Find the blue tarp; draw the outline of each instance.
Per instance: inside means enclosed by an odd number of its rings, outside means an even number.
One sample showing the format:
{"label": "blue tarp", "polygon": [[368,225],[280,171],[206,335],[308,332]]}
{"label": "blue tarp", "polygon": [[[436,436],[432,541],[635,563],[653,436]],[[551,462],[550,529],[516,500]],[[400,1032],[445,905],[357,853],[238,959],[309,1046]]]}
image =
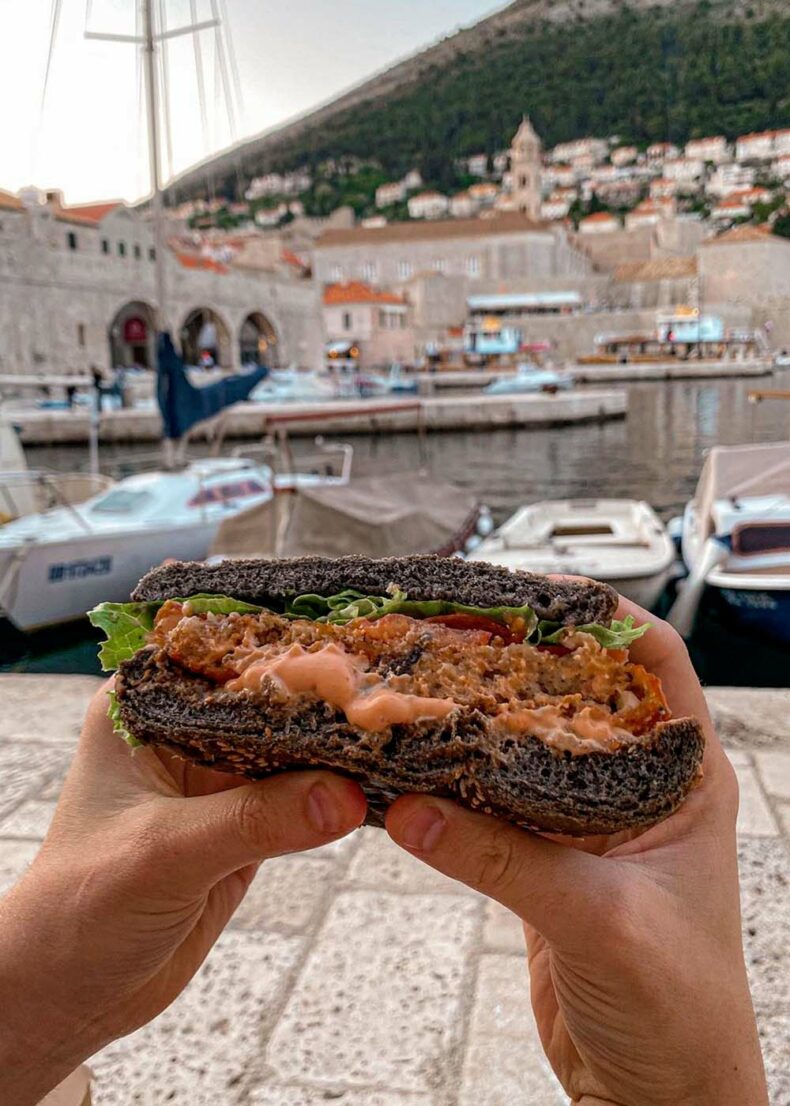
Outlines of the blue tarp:
{"label": "blue tarp", "polygon": [[157,396],[164,423],[165,438],[176,440],[181,438],[196,423],[214,416],[227,407],[246,399],[258,383],[267,377],[269,370],[264,366],[252,372],[228,377],[203,387],[194,386],[190,381],[184,363],[176,351],[169,333],[164,331],[158,337],[158,363]]}

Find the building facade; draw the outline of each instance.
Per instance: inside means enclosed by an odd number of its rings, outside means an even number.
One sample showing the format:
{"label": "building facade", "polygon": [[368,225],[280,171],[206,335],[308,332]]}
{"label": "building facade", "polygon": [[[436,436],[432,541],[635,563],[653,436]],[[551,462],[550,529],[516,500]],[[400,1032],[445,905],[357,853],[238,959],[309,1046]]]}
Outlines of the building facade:
{"label": "building facade", "polygon": [[[103,369],[134,364],[153,368],[155,362],[156,261],[150,224],[142,215],[119,204],[64,208],[57,195],[31,206],[12,202],[0,192],[0,372],[84,372],[93,365]],[[234,369],[247,359],[277,364],[296,363],[316,367],[321,363],[323,340],[320,300],[315,283],[283,272],[234,266],[168,248],[164,261],[166,300],[163,322],[190,361],[197,358],[201,343],[211,334],[218,363]]]}
{"label": "building facade", "polygon": [[386,287],[401,287],[419,274],[434,273],[477,281],[522,278],[538,279],[587,274],[591,267],[589,259],[572,245],[564,228],[530,220],[518,212],[496,213],[486,218],[448,220],[431,223],[398,223],[382,228],[327,231],[317,242],[314,251],[314,273],[320,285],[341,283],[355,280]]}
{"label": "building facade", "polygon": [[325,331],[329,342],[352,342],[359,352],[358,363],[361,369],[383,368],[397,362],[411,363],[415,356],[415,339],[411,325],[409,304],[403,296],[378,290],[361,282],[351,282],[346,284],[330,285],[324,290],[323,309]]}

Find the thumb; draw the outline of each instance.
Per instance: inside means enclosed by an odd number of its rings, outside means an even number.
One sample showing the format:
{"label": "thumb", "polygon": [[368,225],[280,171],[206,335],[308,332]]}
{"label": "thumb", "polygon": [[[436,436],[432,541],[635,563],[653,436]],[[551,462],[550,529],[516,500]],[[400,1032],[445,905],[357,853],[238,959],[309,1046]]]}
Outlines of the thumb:
{"label": "thumb", "polygon": [[420,795],[411,795],[400,799],[390,808],[386,821],[387,831],[396,843],[437,870],[498,901],[553,942],[571,940],[580,927],[576,909],[595,879],[599,886],[601,872],[594,867],[599,858],[554,842],[489,816],[473,813],[452,802]]}
{"label": "thumb", "polygon": [[168,800],[167,830],[174,877],[182,882],[185,876],[194,887],[196,866],[188,862],[198,860],[197,883],[209,888],[230,873],[269,858],[318,847],[343,836],[360,826],[365,819],[367,804],[361,788],[352,780],[326,772],[300,771],[286,773],[261,782],[252,783],[201,797]]}

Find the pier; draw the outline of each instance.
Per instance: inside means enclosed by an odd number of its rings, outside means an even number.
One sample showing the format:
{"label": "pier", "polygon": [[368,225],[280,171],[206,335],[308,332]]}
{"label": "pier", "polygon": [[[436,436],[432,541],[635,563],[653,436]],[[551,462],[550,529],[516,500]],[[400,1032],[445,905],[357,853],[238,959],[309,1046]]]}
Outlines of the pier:
{"label": "pier", "polygon": [[[223,436],[229,438],[257,437],[275,425],[287,425],[291,434],[393,432],[472,430],[480,431],[504,428],[552,427],[622,418],[627,415],[628,399],[625,391],[595,389],[552,394],[541,393],[509,396],[457,396],[363,401],[331,400],[319,403],[272,404],[251,402],[235,405],[221,415]],[[88,442],[90,415],[86,410],[30,409],[14,411],[13,419],[24,445],[80,444]],[[99,432],[100,442],[153,442],[162,439],[161,417],[155,407],[102,411]],[[216,425],[213,421],[195,429],[192,438],[209,437]]]}
{"label": "pier", "polygon": [[569,370],[580,383],[599,383],[689,379],[744,378],[770,375],[773,371],[773,363],[768,359],[753,359],[744,361],[722,360],[711,361],[695,360],[673,360],[657,362],[637,362],[569,365]]}

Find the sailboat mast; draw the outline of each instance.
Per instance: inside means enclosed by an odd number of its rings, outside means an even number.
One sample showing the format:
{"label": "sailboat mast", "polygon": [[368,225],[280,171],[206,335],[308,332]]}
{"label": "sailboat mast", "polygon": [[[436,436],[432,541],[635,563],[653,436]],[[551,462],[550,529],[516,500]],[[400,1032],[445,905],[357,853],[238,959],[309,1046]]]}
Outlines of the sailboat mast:
{"label": "sailboat mast", "polygon": [[153,234],[155,254],[156,308],[156,330],[160,331],[166,328],[166,303],[165,254],[163,246],[163,207],[160,171],[159,112],[157,92],[156,51],[156,37],[154,23],[153,0],[141,0],[143,35],[143,47],[147,102],[149,154],[152,195]]}

